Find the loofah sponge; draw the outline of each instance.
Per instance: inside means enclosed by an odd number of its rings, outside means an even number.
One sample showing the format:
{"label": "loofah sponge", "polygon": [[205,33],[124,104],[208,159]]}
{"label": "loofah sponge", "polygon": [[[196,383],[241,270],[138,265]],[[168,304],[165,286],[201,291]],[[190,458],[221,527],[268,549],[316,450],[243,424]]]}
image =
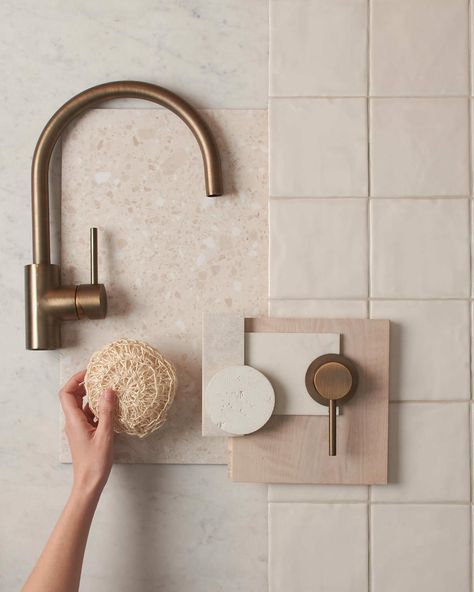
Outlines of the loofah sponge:
{"label": "loofah sponge", "polygon": [[99,418],[99,399],[105,389],[112,388],[118,395],[118,406],[114,428],[116,432],[122,432],[142,438],[149,435],[166,421],[168,411],[174,399],[177,382],[175,370],[172,364],[168,361],[155,349],[141,341],[121,339],[106,346],[92,356],[89,362],[85,378],[85,386],[89,401],[89,405],[94,414]]}

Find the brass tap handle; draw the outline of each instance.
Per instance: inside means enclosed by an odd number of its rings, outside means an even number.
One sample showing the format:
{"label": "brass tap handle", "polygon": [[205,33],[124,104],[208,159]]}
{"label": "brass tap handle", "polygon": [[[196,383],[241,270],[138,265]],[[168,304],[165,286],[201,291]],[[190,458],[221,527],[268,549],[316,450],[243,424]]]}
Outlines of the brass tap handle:
{"label": "brass tap handle", "polygon": [[95,227],[91,227],[90,230],[90,284],[98,284],[98,229]]}
{"label": "brass tap handle", "polygon": [[75,302],[77,314],[77,318],[101,319],[105,318],[107,310],[107,299],[105,286],[98,281],[98,231],[95,226],[90,229],[90,284],[81,284],[76,287],[76,291]]}
{"label": "brass tap handle", "polygon": [[337,406],[351,398],[357,388],[358,378],[356,367],[347,357],[337,354],[328,354],[319,357],[312,362],[308,368],[306,375],[306,385],[308,392],[313,399],[319,403],[329,407],[329,425],[328,429],[329,443],[329,456],[335,456],[337,447],[336,422]]}

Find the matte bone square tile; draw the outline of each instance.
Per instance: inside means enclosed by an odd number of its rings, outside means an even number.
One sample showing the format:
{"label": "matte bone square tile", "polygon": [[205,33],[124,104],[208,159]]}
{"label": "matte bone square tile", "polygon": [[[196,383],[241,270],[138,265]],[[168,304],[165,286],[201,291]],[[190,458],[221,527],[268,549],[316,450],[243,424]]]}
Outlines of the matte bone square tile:
{"label": "matte bone square tile", "polygon": [[371,306],[371,318],[390,319],[391,357],[390,395],[392,400],[457,400],[470,398],[470,313],[468,301],[454,301],[372,301]]}
{"label": "matte bone square tile", "polygon": [[319,200],[297,199],[281,200],[270,200],[270,298],[363,298],[367,296],[368,273],[367,248],[367,200],[341,199],[324,199]]}
{"label": "matte bone square tile", "polygon": [[374,505],[372,511],[371,547],[372,587],[373,592],[448,592],[470,592],[470,522],[468,505]]}
{"label": "matte bone square tile", "polygon": [[470,494],[469,472],[470,468],[469,451],[469,407],[467,403],[413,403],[391,404],[389,416],[389,484],[385,486],[373,486],[372,491],[372,500],[388,502],[468,502]]}
{"label": "matte bone square tile", "polygon": [[378,298],[469,298],[470,286],[469,217],[468,200],[460,199],[411,200],[407,199],[386,199],[371,201],[371,282],[372,296]]}
{"label": "matte bone square tile", "polygon": [[371,163],[371,194],[375,197],[412,197],[461,196],[469,194],[468,100],[461,98],[419,98],[407,99],[372,99],[370,103],[371,131],[370,145]]}
{"label": "matte bone square tile", "polygon": [[311,590],[336,590],[340,592],[366,592],[368,584],[367,569],[368,554],[367,509],[366,504],[344,504],[270,503],[269,508],[269,592],[307,592]]}
{"label": "matte bone square tile", "polygon": [[374,0],[372,4],[371,25],[371,94],[381,96],[463,95],[468,93],[468,2],[464,0]]}
{"label": "matte bone square tile", "polygon": [[367,0],[314,0],[310,2],[303,0],[273,0],[270,4],[270,95],[275,96],[328,96],[365,95],[367,87]]}
{"label": "matte bone square tile", "polygon": [[300,99],[272,99],[269,106],[270,112],[270,195],[277,197],[367,197],[367,118],[366,99],[359,98],[351,99],[298,98]]}

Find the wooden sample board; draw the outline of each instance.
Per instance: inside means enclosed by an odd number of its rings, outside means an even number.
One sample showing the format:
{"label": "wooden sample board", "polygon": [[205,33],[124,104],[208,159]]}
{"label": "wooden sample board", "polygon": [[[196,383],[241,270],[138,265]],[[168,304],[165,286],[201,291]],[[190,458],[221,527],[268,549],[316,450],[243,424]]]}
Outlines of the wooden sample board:
{"label": "wooden sample board", "polygon": [[245,332],[256,332],[340,333],[341,337],[341,353],[349,357],[356,363],[359,374],[359,385],[354,397],[343,406],[341,414],[337,419],[337,436],[338,444],[337,457],[328,456],[328,418],[323,416],[272,416],[267,424],[256,433],[229,439],[230,458],[229,467],[230,478],[234,481],[272,483],[367,484],[386,484],[388,475],[388,420],[389,398],[389,321],[384,320],[338,319],[292,319],[263,317],[245,319]]}

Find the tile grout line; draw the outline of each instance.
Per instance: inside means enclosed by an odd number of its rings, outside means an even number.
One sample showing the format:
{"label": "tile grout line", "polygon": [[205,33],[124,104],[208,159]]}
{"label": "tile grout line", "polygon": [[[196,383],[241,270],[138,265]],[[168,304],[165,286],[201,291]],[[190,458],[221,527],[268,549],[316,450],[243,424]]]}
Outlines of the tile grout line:
{"label": "tile grout line", "polygon": [[[473,514],[472,510],[473,494],[472,484],[473,470],[473,463],[472,444],[473,440],[472,421],[472,403],[470,406],[468,419],[469,451],[469,465],[470,469],[469,482],[469,495],[471,506],[471,510],[469,513],[469,572],[470,588],[474,592],[473,567]],[[468,170],[469,190],[472,197],[473,185],[472,162],[472,146],[473,142],[472,133],[472,108],[471,101],[469,98],[468,105]],[[472,0],[468,0],[468,17],[467,21],[468,33],[468,75],[469,93],[472,94],[472,41],[471,34],[472,10]],[[473,297],[472,288],[473,251],[472,236],[472,212],[473,214],[472,200],[470,200],[468,206],[469,248],[469,263],[470,295]],[[473,315],[473,307],[471,302],[469,308],[469,336],[470,334],[469,345],[470,379],[469,383],[471,402],[472,400],[472,380],[473,374],[472,361]]]}
{"label": "tile grout line", "polygon": [[[367,205],[367,253],[368,257],[367,290],[366,309],[369,320],[372,314],[371,299],[372,269],[372,246],[371,217],[372,181],[371,148],[371,105],[370,101],[371,81],[371,26],[372,22],[371,13],[371,0],[367,0],[367,61],[366,65],[367,71],[366,105],[367,129],[367,192],[368,196]],[[373,588],[372,581],[372,504],[372,488],[370,484],[367,489],[367,591],[371,592]]]}

